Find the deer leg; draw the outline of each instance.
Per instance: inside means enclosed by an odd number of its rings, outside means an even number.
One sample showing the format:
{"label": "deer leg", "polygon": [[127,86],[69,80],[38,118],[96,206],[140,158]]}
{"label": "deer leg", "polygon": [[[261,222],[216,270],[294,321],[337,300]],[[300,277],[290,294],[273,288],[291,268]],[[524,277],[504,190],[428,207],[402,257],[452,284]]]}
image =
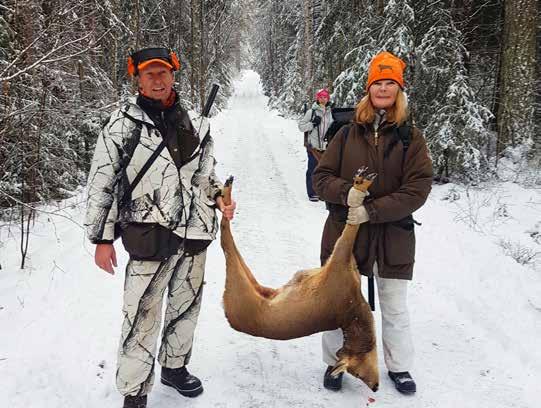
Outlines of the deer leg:
{"label": "deer leg", "polygon": [[226,255],[227,271],[228,275],[233,273],[238,278],[246,281],[249,285],[252,288],[264,298],[271,298],[275,296],[276,290],[271,288],[265,287],[259,284],[249,268],[244,261],[235,244],[233,239],[228,220],[222,221],[221,230],[221,243]]}
{"label": "deer leg", "polygon": [[277,291],[276,289],[266,287],[259,284],[249,268],[246,264],[243,259],[239,253],[239,261],[241,265],[244,275],[251,284],[256,291],[262,296],[270,299],[276,295]]}

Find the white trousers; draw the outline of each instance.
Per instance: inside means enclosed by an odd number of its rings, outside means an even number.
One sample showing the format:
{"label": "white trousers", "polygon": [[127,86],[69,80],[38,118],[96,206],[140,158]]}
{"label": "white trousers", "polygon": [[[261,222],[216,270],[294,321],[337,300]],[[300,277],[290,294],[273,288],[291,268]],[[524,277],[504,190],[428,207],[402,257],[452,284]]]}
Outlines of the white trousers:
{"label": "white trousers", "polygon": [[178,368],[188,364],[191,355],[194,332],[201,305],[206,251],[194,256],[188,256],[183,253],[174,255],[164,262],[140,261],[129,260],[126,270],[123,313],[124,318],[118,356],[117,387],[122,395],[147,395],[153,386],[156,351],[160,328],[162,324],[162,307],[164,294],[167,289],[166,310],[158,358],[160,365],[170,368]]}
{"label": "white trousers", "polygon": [[[382,338],[384,358],[387,369],[394,372],[410,371],[414,360],[414,350],[411,333],[409,314],[407,306],[407,289],[408,281],[399,279],[388,279],[380,278],[377,274],[377,265],[374,265],[374,273],[377,287],[379,304],[382,318]],[[336,352],[343,346],[343,334],[341,328],[336,330],[324,332],[322,338],[323,361],[328,365],[334,366],[337,361]]]}

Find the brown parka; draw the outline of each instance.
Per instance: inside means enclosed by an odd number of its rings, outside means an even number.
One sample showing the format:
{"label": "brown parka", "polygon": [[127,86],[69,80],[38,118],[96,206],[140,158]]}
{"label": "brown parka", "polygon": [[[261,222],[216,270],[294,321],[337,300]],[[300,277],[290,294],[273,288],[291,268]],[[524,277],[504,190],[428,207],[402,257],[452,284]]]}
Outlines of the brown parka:
{"label": "brown parka", "polygon": [[320,258],[322,265],[331,254],[335,243],[344,228],[347,215],[347,197],[355,171],[361,167],[366,166],[370,172],[377,173],[377,177],[369,190],[370,194],[365,200],[364,204],[370,218],[369,222],[360,226],[354,249],[354,253],[360,273],[368,276],[372,276],[374,261],[378,264],[379,277],[411,280],[415,255],[415,239],[412,213],[423,205],[431,189],[433,173],[431,161],[425,140],[417,128],[412,127],[410,131],[410,145],[405,153],[395,124],[384,124],[378,131],[377,145],[374,131],[370,125],[351,124],[342,128],[332,140],[313,173],[313,184],[316,192],[327,204],[329,215],[326,221],[322,237]]}

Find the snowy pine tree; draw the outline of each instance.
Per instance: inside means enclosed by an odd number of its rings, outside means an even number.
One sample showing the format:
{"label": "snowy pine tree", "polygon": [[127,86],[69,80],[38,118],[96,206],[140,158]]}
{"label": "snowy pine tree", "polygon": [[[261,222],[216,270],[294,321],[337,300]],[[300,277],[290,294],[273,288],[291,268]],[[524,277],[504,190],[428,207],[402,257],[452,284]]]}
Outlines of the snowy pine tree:
{"label": "snowy pine tree", "polygon": [[381,51],[387,51],[392,53],[405,61],[408,66],[411,66],[413,48],[414,44],[412,28],[415,20],[413,9],[409,6],[409,0],[389,0],[384,9],[384,14],[383,27],[379,33],[378,41]]}
{"label": "snowy pine tree", "polygon": [[463,70],[458,66],[456,73],[447,90],[438,110],[434,114],[432,120],[426,130],[427,140],[432,156],[438,174],[447,176],[458,175],[472,181],[479,181],[483,176],[487,176],[488,162],[486,155],[483,149],[487,142],[489,135],[486,125],[492,116],[489,110],[478,103],[475,95],[468,83]]}

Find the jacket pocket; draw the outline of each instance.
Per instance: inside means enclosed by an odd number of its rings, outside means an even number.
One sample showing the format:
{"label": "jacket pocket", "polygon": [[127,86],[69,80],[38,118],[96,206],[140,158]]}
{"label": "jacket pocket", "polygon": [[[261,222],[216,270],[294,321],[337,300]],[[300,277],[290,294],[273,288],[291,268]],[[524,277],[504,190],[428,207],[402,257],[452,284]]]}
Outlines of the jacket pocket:
{"label": "jacket pocket", "polygon": [[144,223],[130,223],[122,228],[121,233],[122,242],[124,247],[129,254],[131,259],[143,261],[164,261],[174,254],[177,253],[182,243],[182,239],[172,231],[158,224]]}
{"label": "jacket pocket", "polygon": [[415,236],[413,223],[404,223],[399,222],[395,223],[387,223],[385,226],[384,239],[385,261],[387,265],[401,265],[413,263],[415,258]]}

